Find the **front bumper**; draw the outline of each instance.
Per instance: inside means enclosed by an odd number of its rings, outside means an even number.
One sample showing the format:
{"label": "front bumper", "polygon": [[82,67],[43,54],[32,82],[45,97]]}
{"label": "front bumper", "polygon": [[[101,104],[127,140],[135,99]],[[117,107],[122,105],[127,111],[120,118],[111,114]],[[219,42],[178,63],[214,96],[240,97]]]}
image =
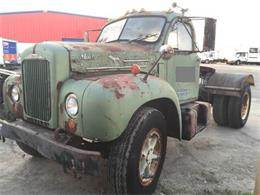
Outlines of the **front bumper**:
{"label": "front bumper", "polygon": [[235,64],[237,60],[229,60],[228,59],[227,64]]}
{"label": "front bumper", "polygon": [[21,142],[31,147],[36,150],[45,157],[56,161],[62,164],[65,172],[68,170],[72,170],[75,174],[79,173],[81,174],[96,175],[100,175],[101,170],[104,165],[104,160],[102,157],[100,152],[94,151],[89,151],[70,146],[62,143],[57,142],[55,139],[55,135],[54,131],[35,125],[19,120],[12,122],[8,122],[4,120],[0,119],[0,136]]}

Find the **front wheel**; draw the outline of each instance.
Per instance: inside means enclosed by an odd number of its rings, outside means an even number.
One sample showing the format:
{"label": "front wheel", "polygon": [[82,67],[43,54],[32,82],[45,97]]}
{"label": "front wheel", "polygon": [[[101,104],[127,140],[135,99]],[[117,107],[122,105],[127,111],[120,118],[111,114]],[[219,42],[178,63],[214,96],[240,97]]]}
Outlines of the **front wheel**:
{"label": "front wheel", "polygon": [[124,133],[114,142],[110,150],[109,161],[109,181],[115,194],[150,194],[155,191],[165,158],[167,141],[166,124],[163,114],[159,111],[153,108],[146,107],[138,111],[133,117]]}
{"label": "front wheel", "polygon": [[241,63],[240,59],[239,61],[238,59],[235,63],[236,65],[240,65]]}

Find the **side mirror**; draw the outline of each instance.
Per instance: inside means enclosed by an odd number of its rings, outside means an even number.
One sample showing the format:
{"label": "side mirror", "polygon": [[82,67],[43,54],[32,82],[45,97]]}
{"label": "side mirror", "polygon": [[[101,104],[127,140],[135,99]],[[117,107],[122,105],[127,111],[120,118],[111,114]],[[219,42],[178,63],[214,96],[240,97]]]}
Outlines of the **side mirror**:
{"label": "side mirror", "polygon": [[200,52],[211,51],[215,49],[216,28],[216,19],[211,18],[197,17],[189,17],[187,18],[191,19],[194,29],[196,33],[196,44]]}
{"label": "side mirror", "polygon": [[169,45],[164,45],[160,47],[159,51],[162,56],[163,59],[167,59],[171,57],[172,55],[173,53],[174,55],[174,48]]}
{"label": "side mirror", "polygon": [[203,51],[210,51],[215,49],[215,45],[216,31],[216,20],[212,18],[205,18],[204,36],[203,45]]}

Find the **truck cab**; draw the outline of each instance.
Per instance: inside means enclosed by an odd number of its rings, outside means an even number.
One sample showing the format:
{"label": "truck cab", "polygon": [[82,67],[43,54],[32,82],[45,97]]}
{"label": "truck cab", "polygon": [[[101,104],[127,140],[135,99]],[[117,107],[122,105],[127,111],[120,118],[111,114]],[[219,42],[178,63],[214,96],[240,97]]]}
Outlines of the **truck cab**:
{"label": "truck cab", "polygon": [[100,174],[103,160],[107,158],[109,181],[115,194],[136,194],[153,193],[157,185],[165,157],[167,142],[167,136],[179,139],[190,140],[207,126],[211,107],[213,104],[213,115],[216,122],[221,125],[226,125],[235,128],[240,128],[245,125],[249,114],[251,101],[250,85],[254,84],[253,76],[249,75],[232,75],[216,73],[214,69],[200,66],[200,59],[196,53],[200,51],[196,38],[195,30],[192,20],[203,20],[205,25],[202,51],[214,50],[216,20],[210,18],[192,17],[185,17],[183,8],[181,14],[172,10],[166,11],[132,11],[106,25],[103,29],[96,43],[79,43],[45,42],[37,44],[22,54],[22,71],[20,75],[12,75],[5,80],[3,88],[4,107],[0,122],[0,134],[3,139],[7,138],[16,140],[19,147],[25,152],[34,156],[43,156],[57,161],[62,164],[65,171],[71,170],[75,174]]}

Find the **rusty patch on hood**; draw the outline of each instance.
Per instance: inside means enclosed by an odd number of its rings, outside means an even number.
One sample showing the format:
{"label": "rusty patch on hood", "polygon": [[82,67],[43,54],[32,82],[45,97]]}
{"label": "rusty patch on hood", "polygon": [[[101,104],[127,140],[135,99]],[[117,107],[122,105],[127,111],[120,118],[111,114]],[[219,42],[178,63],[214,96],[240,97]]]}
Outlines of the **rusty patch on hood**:
{"label": "rusty patch on hood", "polygon": [[120,92],[118,89],[115,89],[114,92],[117,99],[119,99],[125,96],[125,94],[121,93]]}
{"label": "rusty patch on hood", "polygon": [[105,88],[113,90],[115,95],[118,100],[126,95],[122,92],[123,89],[138,90],[139,90],[139,88],[135,81],[134,77],[133,76],[125,75],[111,75],[113,76],[108,76],[100,79],[98,82],[100,84]]}

